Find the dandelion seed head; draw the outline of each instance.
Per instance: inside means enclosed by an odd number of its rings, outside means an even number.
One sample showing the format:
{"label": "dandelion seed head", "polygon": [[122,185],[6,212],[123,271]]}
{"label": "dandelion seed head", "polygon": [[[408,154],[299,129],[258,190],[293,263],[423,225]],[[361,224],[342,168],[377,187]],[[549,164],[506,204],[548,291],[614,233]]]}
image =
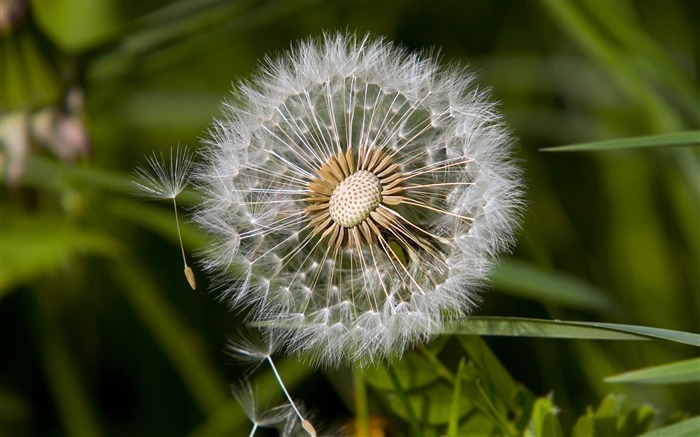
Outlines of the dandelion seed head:
{"label": "dandelion seed head", "polygon": [[223,297],[235,307],[249,306],[251,321],[310,362],[331,366],[342,364],[368,365],[439,333],[446,320],[466,316],[479,304],[480,290],[498,254],[510,249],[523,201],[520,174],[511,157],[512,141],[488,95],[474,85],[474,77],[462,68],[440,66],[433,56],[408,52],[380,39],[340,33],[304,41],[277,58],[267,58],[256,77],[240,85],[237,100],[223,105],[223,117],[213,124],[195,179],[206,200],[194,219],[214,236],[214,248],[205,254],[205,267],[217,274]]}

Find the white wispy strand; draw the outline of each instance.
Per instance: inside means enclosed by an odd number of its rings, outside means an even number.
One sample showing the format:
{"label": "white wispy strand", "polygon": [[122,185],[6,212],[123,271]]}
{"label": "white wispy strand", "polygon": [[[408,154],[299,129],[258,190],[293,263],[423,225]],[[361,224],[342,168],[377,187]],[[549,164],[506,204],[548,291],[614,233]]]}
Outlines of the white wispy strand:
{"label": "white wispy strand", "polygon": [[191,288],[196,290],[196,279],[193,271],[187,263],[179,222],[176,197],[182,192],[189,182],[193,162],[193,158],[186,147],[177,146],[174,152],[170,149],[169,164],[162,154],[158,155],[154,154],[146,158],[148,167],[138,164],[134,171],[136,179],[132,181],[138,188],[137,195],[158,199],[171,199],[173,203],[174,214],[184,267],[184,274]]}
{"label": "white wispy strand", "polygon": [[225,348],[225,352],[230,356],[238,361],[255,365],[254,369],[258,367],[263,361],[267,361],[278,383],[289,403],[290,409],[296,416],[294,419],[298,418],[300,426],[305,430],[308,435],[315,436],[315,431],[313,425],[302,414],[295,404],[284,383],[276,367],[272,358],[272,354],[276,351],[278,346],[277,341],[273,338],[262,339],[256,334],[251,332],[245,334],[241,333],[236,337],[230,337]]}
{"label": "white wispy strand", "polygon": [[174,199],[181,193],[188,183],[193,162],[191,152],[185,147],[177,146],[174,152],[171,147],[169,158],[167,162],[162,153],[158,154],[154,154],[146,157],[147,166],[140,164],[135,168],[134,173],[136,178],[133,182],[138,188],[137,195],[160,199]]}
{"label": "white wispy strand", "polygon": [[283,426],[292,421],[296,421],[296,416],[294,410],[287,404],[269,408],[260,403],[258,394],[249,381],[244,381],[231,388],[232,394],[253,424],[249,437],[253,436],[259,427],[266,427]]}
{"label": "white wispy strand", "polygon": [[[203,164],[197,168],[195,180],[206,199],[194,219],[213,235],[215,243],[205,252],[205,267],[216,275],[224,299],[234,307],[249,307],[252,324],[274,333],[289,350],[312,362],[333,367],[342,364],[366,365],[388,356],[399,355],[409,346],[439,333],[446,321],[468,315],[478,305],[480,290],[497,256],[511,248],[522,205],[521,175],[511,156],[512,140],[488,94],[474,85],[474,76],[458,66],[440,66],[434,56],[409,52],[380,39],[341,33],[304,41],[279,57],[266,59],[257,76],[238,87],[237,99],[223,105],[223,118],[215,122],[202,152]],[[340,173],[347,152],[357,165],[379,168],[373,174],[381,180],[382,200],[369,215],[358,216],[361,224],[343,225],[327,212],[325,188],[315,188],[314,181],[326,178],[327,185],[338,186],[327,165]],[[392,191],[392,177],[399,178],[401,189]],[[342,206],[355,215],[353,199]],[[381,166],[375,162],[385,159],[389,164]]]}

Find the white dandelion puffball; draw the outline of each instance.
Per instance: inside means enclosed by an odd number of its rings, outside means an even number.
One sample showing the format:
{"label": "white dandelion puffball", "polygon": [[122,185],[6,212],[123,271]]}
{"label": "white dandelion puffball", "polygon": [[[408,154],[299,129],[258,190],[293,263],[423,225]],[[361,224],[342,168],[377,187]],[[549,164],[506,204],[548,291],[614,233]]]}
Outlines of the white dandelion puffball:
{"label": "white dandelion puffball", "polygon": [[224,299],[235,308],[248,307],[251,323],[279,339],[289,351],[317,364],[334,366],[345,363],[362,366],[402,352],[412,344],[438,334],[446,321],[468,315],[478,303],[479,291],[497,255],[511,246],[522,200],[520,173],[511,160],[512,141],[489,97],[473,85],[473,77],[462,68],[440,66],[432,56],[407,52],[381,39],[345,34],[328,35],[302,42],[277,58],[267,59],[253,80],[239,85],[236,100],[223,105],[223,118],[216,121],[202,153],[204,160],[194,177],[206,200],[196,214],[196,221],[213,235],[214,245],[205,254],[205,267],[217,274]]}

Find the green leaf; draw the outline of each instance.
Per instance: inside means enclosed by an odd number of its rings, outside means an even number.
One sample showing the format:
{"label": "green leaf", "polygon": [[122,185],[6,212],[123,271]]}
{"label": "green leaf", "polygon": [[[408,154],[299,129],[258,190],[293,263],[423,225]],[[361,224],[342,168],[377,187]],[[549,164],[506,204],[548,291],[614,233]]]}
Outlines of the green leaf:
{"label": "green leaf", "polygon": [[448,423],[447,434],[449,436],[457,435],[461,408],[461,401],[460,403],[462,388],[462,381],[465,370],[464,364],[465,364],[464,356],[460,361],[456,374],[452,396],[452,402],[450,406],[450,411]]}
{"label": "green leaf", "polygon": [[695,437],[700,435],[700,416],[695,416],[665,427],[652,430],[638,436],[639,437]]}
{"label": "green leaf", "polygon": [[593,411],[589,408],[585,415],[581,416],[576,422],[572,431],[572,437],[595,437],[594,431],[595,427],[594,416]]}
{"label": "green leaf", "polygon": [[591,322],[579,322],[537,319],[502,317],[470,317],[469,319],[457,322],[445,327],[442,334],[493,335],[498,336],[533,337],[603,340],[638,340],[661,339],[700,347],[700,334],[642,326],[618,324]]}
{"label": "green leaf", "polygon": [[[453,403],[453,387],[444,381],[440,380],[427,387],[407,393],[407,398],[412,410],[416,415],[419,422],[424,424],[439,425],[447,424],[450,420],[451,410]],[[406,410],[406,406],[399,396],[391,396],[389,399],[389,404],[394,412],[403,418],[408,420],[409,416]],[[458,404],[460,407],[459,416],[462,417],[470,412],[475,407],[466,392],[459,393]]]}
{"label": "green leaf", "polygon": [[617,394],[609,394],[601,403],[594,414],[594,430],[596,436],[615,436],[619,435],[617,427],[618,425],[618,418],[622,417],[625,397]]}
{"label": "green leaf", "polygon": [[554,152],[581,151],[593,151],[622,149],[652,147],[664,147],[691,146],[700,145],[700,131],[685,131],[673,133],[636,137],[583,143],[540,149],[541,151]]}
{"label": "green leaf", "polygon": [[526,263],[515,261],[509,261],[501,264],[494,270],[493,279],[495,287],[500,291],[519,297],[527,298],[537,301],[543,301],[579,309],[585,309],[609,312],[615,310],[616,306],[609,296],[588,284],[573,277],[560,273],[544,271]]}
{"label": "green leaf", "polygon": [[463,348],[469,355],[473,362],[483,373],[484,378],[494,389],[496,393],[489,393],[491,398],[499,397],[505,400],[509,400],[519,388],[515,381],[484,341],[480,337],[474,336],[459,336],[458,339]]}
{"label": "green leaf", "polygon": [[97,255],[110,257],[118,255],[123,249],[122,245],[111,237],[96,230],[84,229],[62,217],[34,217],[17,213],[16,217],[5,217],[2,223],[2,245],[0,245],[0,257],[2,261],[2,275],[0,275],[0,298],[13,287],[32,278],[58,270],[74,257],[89,255]]}
{"label": "green leaf", "polygon": [[[392,368],[396,375],[402,387],[406,390],[410,390],[420,388],[429,384],[436,380],[441,376],[435,370],[435,366],[423,355],[413,352],[409,352],[404,355],[402,359],[393,361]],[[382,366],[377,367],[370,367],[365,370],[365,378],[368,384],[376,388],[386,390],[393,390],[396,386],[387,376],[387,372]]]}
{"label": "green leaf", "polygon": [[111,0],[91,1],[58,0],[44,1],[36,0],[32,2],[32,11],[40,27],[56,44],[69,51],[77,51],[86,49],[105,39],[116,32],[120,26],[119,2]]}
{"label": "green leaf", "polygon": [[692,359],[656,366],[631,371],[605,378],[605,382],[614,383],[660,384],[670,384],[679,383],[700,382],[700,357]]}
{"label": "green leaf", "polygon": [[530,423],[524,434],[525,437],[563,437],[563,432],[556,416],[559,410],[554,404],[551,397],[537,399],[534,405]]}

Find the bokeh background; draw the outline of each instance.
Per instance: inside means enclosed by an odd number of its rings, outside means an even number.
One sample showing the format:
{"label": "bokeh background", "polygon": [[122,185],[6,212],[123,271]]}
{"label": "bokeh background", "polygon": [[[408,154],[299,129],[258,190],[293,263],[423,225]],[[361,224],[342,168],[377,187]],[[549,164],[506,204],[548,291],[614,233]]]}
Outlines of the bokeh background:
{"label": "bokeh background", "polygon": [[[134,198],[130,172],[154,150],[165,153],[178,144],[196,149],[235,81],[249,77],[262,57],[287,49],[293,41],[327,31],[373,32],[411,49],[438,50],[443,61],[467,65],[479,73],[481,86],[490,88],[519,143],[519,157],[527,174],[528,207],[516,252],[500,266],[478,315],[612,322],[700,332],[700,169],[698,147],[657,147],[595,152],[542,152],[542,147],[699,129],[698,81],[700,2],[672,0],[266,0],[133,0],[0,0],[2,152],[0,287],[0,435],[247,435],[248,422],[228,388],[245,372],[222,352],[227,336],[241,328],[242,317],[219,302],[195,262],[208,237],[183,219],[184,246],[199,278],[196,292],[185,283],[171,204]],[[656,426],[700,412],[699,384],[637,385],[604,383],[603,378],[623,371],[697,356],[697,349],[676,344],[484,337],[513,378],[537,396],[552,395],[564,430],[613,392],[635,405],[650,404],[656,412]],[[353,418],[352,388],[345,372],[321,372],[280,356],[279,368],[293,394],[325,421],[342,422]],[[404,422],[382,400],[381,390],[370,387],[371,414],[387,432],[404,430]],[[279,394],[266,367],[256,373],[263,398]],[[198,200],[190,191],[177,199],[186,208]],[[442,352],[447,363],[455,345],[447,341]]]}

